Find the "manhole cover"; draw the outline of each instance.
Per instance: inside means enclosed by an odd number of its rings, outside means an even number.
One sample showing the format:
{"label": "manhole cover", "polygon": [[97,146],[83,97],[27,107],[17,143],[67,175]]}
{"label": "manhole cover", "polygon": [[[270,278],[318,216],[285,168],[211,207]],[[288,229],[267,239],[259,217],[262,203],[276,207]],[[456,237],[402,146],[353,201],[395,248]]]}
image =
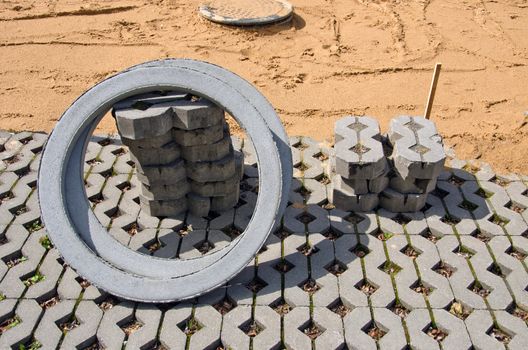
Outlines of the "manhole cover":
{"label": "manhole cover", "polygon": [[210,0],[205,2],[200,6],[199,11],[202,16],[214,22],[231,25],[246,26],[270,24],[287,20],[291,18],[293,11],[293,6],[286,1],[282,0]]}

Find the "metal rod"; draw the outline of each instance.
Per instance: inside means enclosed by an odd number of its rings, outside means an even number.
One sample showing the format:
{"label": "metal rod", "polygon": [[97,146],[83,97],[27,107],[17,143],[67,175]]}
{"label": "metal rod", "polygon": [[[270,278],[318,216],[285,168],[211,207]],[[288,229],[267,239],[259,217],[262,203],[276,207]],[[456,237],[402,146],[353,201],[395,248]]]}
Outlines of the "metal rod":
{"label": "metal rod", "polygon": [[426,105],[425,116],[426,119],[430,119],[430,115],[435,95],[437,85],[442,65],[441,63],[436,63],[434,71],[433,77],[428,98]]}

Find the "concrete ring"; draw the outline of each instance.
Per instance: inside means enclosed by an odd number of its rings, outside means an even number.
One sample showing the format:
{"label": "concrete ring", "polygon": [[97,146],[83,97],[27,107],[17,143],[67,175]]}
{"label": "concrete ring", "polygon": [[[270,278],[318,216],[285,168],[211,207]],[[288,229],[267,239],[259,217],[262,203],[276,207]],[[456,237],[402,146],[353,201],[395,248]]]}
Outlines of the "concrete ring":
{"label": "concrete ring", "polygon": [[[64,114],[50,137],[42,158],[39,176],[39,192],[43,219],[54,242],[66,261],[93,284],[118,296],[139,301],[166,302],[194,297],[220,285],[236,275],[253,257],[265,241],[280,216],[281,200],[285,192],[283,182],[276,179],[283,177],[280,156],[273,137],[262,117],[264,111],[253,105],[245,82],[236,76],[223,80],[202,71],[210,65],[196,61],[186,61],[192,67],[138,67],[121,73],[100,83],[81,96]],[[107,243],[113,239],[101,240],[95,232],[107,234],[87,205],[82,178],[82,158],[90,134],[103,115],[115,102],[130,96],[161,89],[187,91],[214,101],[230,112],[247,132],[255,147],[259,164],[266,164],[259,167],[260,187],[268,189],[259,194],[256,210],[244,234],[223,250],[204,258],[176,261],[153,258],[134,252],[114,241],[119,251],[112,251]],[[138,262],[127,265],[127,255],[121,255],[121,250],[129,251]],[[116,261],[109,261],[106,255],[100,252],[110,250]],[[197,263],[206,258],[213,260],[202,264]]]}

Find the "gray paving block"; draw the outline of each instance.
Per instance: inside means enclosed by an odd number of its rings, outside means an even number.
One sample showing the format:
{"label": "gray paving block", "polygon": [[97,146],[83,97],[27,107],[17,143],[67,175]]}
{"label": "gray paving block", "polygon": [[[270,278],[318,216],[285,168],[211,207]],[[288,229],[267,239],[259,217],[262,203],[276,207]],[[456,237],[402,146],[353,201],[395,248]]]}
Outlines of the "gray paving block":
{"label": "gray paving block", "polygon": [[438,197],[430,193],[427,199],[426,204],[428,208],[424,213],[428,226],[430,232],[436,237],[442,237],[445,235],[451,235],[455,233],[453,225],[443,222],[442,220],[447,214],[444,204],[439,197]]}
{"label": "gray paving block", "polygon": [[376,120],[368,117],[345,117],[336,122],[335,130],[336,134],[335,154],[336,160],[336,172],[340,175],[346,178],[363,179],[370,179],[377,178],[385,172],[387,164],[382,145],[379,139],[379,126]]}
{"label": "gray paving block", "polygon": [[391,120],[388,135],[391,144],[393,148],[392,157],[394,161],[394,166],[399,175],[405,179],[409,176],[414,178],[429,179],[436,179],[443,169],[446,157],[441,138],[438,134],[434,122],[421,117],[416,117],[402,116]]}
{"label": "gray paving block", "polygon": [[305,189],[306,189],[310,192],[305,195],[305,200],[306,204],[310,204],[321,205],[326,202],[328,197],[327,193],[328,189],[328,186],[315,179],[304,179],[303,185]]}
{"label": "gray paving block", "polygon": [[496,321],[500,329],[510,336],[511,336],[511,341],[507,344],[509,349],[526,349],[528,346],[528,331],[526,323],[520,319],[513,316],[504,310],[500,310],[495,312]]}
{"label": "gray paving block", "polygon": [[195,307],[194,316],[194,320],[198,322],[201,327],[201,329],[190,337],[189,349],[206,349],[218,347],[220,344],[220,337],[222,321],[222,315],[218,312],[210,305],[199,305]]}
{"label": "gray paving block", "polygon": [[189,130],[175,129],[172,130],[173,138],[175,142],[184,147],[203,145],[207,145],[215,143],[223,139],[226,131],[227,125],[222,122],[221,123],[206,128]]}
{"label": "gray paving block", "polygon": [[41,303],[53,297],[56,293],[57,284],[63,270],[63,266],[57,261],[60,257],[58,251],[55,249],[51,249],[42,262],[38,269],[39,273],[44,276],[44,280],[30,286],[27,290],[24,296],[25,298],[34,299],[39,303]]}
{"label": "gray paving block", "polygon": [[460,239],[464,248],[474,254],[469,260],[471,263],[473,271],[481,285],[486,289],[489,290],[489,294],[485,298],[489,306],[493,309],[507,309],[512,305],[513,301],[512,297],[509,292],[506,284],[504,280],[501,276],[496,274],[500,271],[490,272],[494,265],[493,259],[485,243],[476,238],[469,236],[462,236]]}
{"label": "gray paving block", "polygon": [[234,226],[234,221],[235,209],[231,209],[222,213],[217,213],[220,215],[215,218],[209,222],[209,228],[212,230],[224,230],[230,228]]}
{"label": "gray paving block", "polygon": [[245,349],[249,349],[250,341],[250,337],[245,334],[239,327],[245,323],[251,320],[251,312],[252,314],[251,306],[239,305],[224,316],[221,335],[222,345],[226,348],[231,348],[234,350]]}
{"label": "gray paving block", "polygon": [[35,331],[34,336],[35,339],[42,344],[42,348],[47,349],[56,349],[58,346],[64,332],[59,327],[59,325],[66,323],[73,315],[75,300],[63,300],[45,311],[43,316],[38,326]]}
{"label": "gray paving block", "polygon": [[494,209],[492,205],[480,195],[486,192],[480,188],[479,183],[472,181],[466,181],[460,188],[464,197],[467,201],[476,205],[476,209],[472,211],[472,215],[475,219],[476,224],[482,234],[488,237],[491,237],[499,235],[504,235],[505,233],[502,227],[492,222],[493,221]]}
{"label": "gray paving block", "polygon": [[394,236],[387,241],[387,251],[390,261],[402,269],[394,275],[394,280],[398,294],[399,302],[408,309],[423,308],[427,306],[423,295],[417,292],[413,289],[419,282],[419,277],[416,271],[413,259],[407,256],[403,253],[408,245],[407,237],[403,236]]}
{"label": "gray paving block", "polygon": [[[388,178],[383,175],[375,179],[370,180],[368,179],[346,179],[339,175],[335,175],[332,179],[332,184],[333,188],[337,190],[346,194],[353,195],[357,195],[373,193],[378,193],[387,187],[388,182]],[[379,189],[379,192],[371,191],[370,184],[373,184],[372,189],[375,190]],[[385,182],[384,186],[381,186],[381,182]]]}
{"label": "gray paving block", "polygon": [[213,143],[209,143],[201,145],[191,146],[182,146],[182,157],[187,161],[191,162],[214,161],[219,160],[233,153],[233,151],[231,143],[231,139],[228,132],[224,130],[224,137],[218,141]]}
{"label": "gray paving block", "polygon": [[340,316],[325,307],[313,307],[313,322],[322,332],[315,340],[315,345],[316,349],[338,349],[343,347],[345,342],[344,337],[342,320]]}
{"label": "gray paving block", "polygon": [[141,209],[150,215],[153,216],[169,217],[176,216],[186,211],[188,208],[186,197],[183,197],[179,199],[169,200],[163,201],[149,200],[143,197],[140,197],[141,205]]}
{"label": "gray paving block", "polygon": [[341,262],[337,260],[334,254],[334,246],[333,242],[327,239],[320,233],[310,234],[309,241],[313,247],[318,252],[310,257],[311,276],[320,289],[312,295],[312,305],[319,307],[327,307],[339,298],[339,292],[338,275],[342,272],[339,270],[331,274],[328,270],[337,264],[342,268]]}
{"label": "gray paving block", "polygon": [[435,244],[421,236],[410,236],[410,245],[420,254],[415,260],[422,285],[431,291],[427,296],[428,304],[433,308],[447,308],[455,300],[448,279],[434,270],[441,262],[441,260],[437,250]]}
{"label": "gray paving block", "polygon": [[69,267],[67,267],[61,279],[58,284],[57,289],[57,294],[61,300],[77,300],[83,289],[80,285],[76,279],[79,276]]}
{"label": "gray paving block", "polygon": [[412,349],[421,350],[440,349],[439,343],[432,337],[425,333],[432,324],[432,323],[428,309],[416,309],[411,311],[405,319],[406,324],[410,340],[410,345]]}
{"label": "gray paving block", "polygon": [[115,117],[120,135],[127,138],[136,140],[161,136],[171,130],[173,126],[174,113],[171,107],[171,102],[154,105],[145,110],[143,110],[132,108],[114,109],[112,113]]}
{"label": "gray paving block", "polygon": [[394,235],[401,235],[405,232],[403,223],[396,221],[400,218],[404,218],[404,216],[396,213],[391,212],[384,209],[379,209],[377,212],[378,215],[379,227],[382,232],[387,233]]}
{"label": "gray paving block", "polygon": [[391,188],[387,188],[380,194],[379,201],[380,206],[385,209],[389,211],[396,212],[413,212],[420,211],[425,206],[427,199],[428,194],[404,194],[397,192]]}
{"label": "gray paving block", "polygon": [[190,185],[192,192],[198,195],[205,197],[218,197],[225,196],[231,193],[240,187],[240,179],[238,175],[236,175],[224,181],[210,182],[199,182],[190,180]]}
{"label": "gray paving block", "polygon": [[5,167],[5,171],[13,172],[19,175],[26,174],[30,169],[31,164],[35,158],[35,153],[31,152],[28,148],[21,148],[15,155],[4,160]]}
{"label": "gray paving block", "polygon": [[34,232],[30,235],[27,242],[21,249],[21,254],[16,258],[22,258],[15,262],[14,266],[9,269],[0,283],[0,291],[6,298],[17,298],[21,297],[27,287],[23,282],[34,275],[45,253],[45,250],[39,242],[40,238],[45,235],[45,230],[39,230],[41,231]]}
{"label": "gray paving block", "polygon": [[368,307],[359,307],[354,309],[343,318],[345,336],[347,347],[350,349],[356,349],[360,350],[367,349],[377,349],[375,340],[368,335],[364,330],[369,328],[374,323],[371,317],[371,313]]}
{"label": "gray paving block", "polygon": [[[235,150],[234,152],[235,162],[235,170],[240,180],[242,180],[245,172],[245,157],[243,152]],[[257,175],[252,177],[256,177],[258,176],[258,172],[257,171]]]}
{"label": "gray paving block", "polygon": [[14,316],[14,312],[16,308],[18,301],[17,299],[5,299],[0,302],[0,321],[2,324]]}
{"label": "gray paving block", "polygon": [[[512,293],[517,305],[524,309],[528,309],[528,274],[524,268],[523,261],[526,263],[526,255],[528,255],[528,243],[525,237],[511,237],[511,241],[505,236],[498,236],[491,239],[489,243],[489,247],[496,260],[497,264],[505,275],[505,279],[509,289]],[[524,260],[522,261],[518,259],[520,258]]]}
{"label": "gray paving block", "polygon": [[254,312],[254,320],[263,330],[258,333],[253,339],[252,345],[254,349],[275,349],[279,348],[281,341],[281,328],[280,315],[268,306],[262,306],[256,305]]}
{"label": "gray paving block", "polygon": [[383,242],[377,239],[370,239],[365,243],[365,247],[370,251],[364,258],[364,264],[366,279],[370,284],[377,288],[370,297],[370,304],[374,307],[388,307],[395,302],[395,292],[393,289],[390,275],[380,269],[380,268],[386,261],[385,250],[384,252]]}
{"label": "gray paving block", "polygon": [[436,188],[436,178],[432,179],[424,179],[414,178],[409,176],[405,179],[396,174],[390,177],[390,187],[396,191],[405,194],[421,194],[428,193],[432,191]]}
{"label": "gray paving block", "polygon": [[171,142],[158,148],[130,148],[130,159],[136,163],[139,163],[142,168],[152,166],[166,165],[171,164],[179,159],[182,155],[182,150],[179,145],[174,142]]}
{"label": "gray paving block", "polygon": [[166,311],[163,317],[163,321],[159,333],[159,340],[162,346],[169,350],[176,350],[185,349],[187,336],[179,327],[181,324],[184,328],[188,320],[190,320],[192,313],[192,305],[185,303],[183,304],[179,304]]}
{"label": "gray paving block", "polygon": [[309,276],[308,264],[308,260],[306,256],[297,249],[300,248],[307,243],[304,233],[300,234],[296,233],[288,236],[284,241],[284,259],[294,266],[292,269],[284,275],[284,289],[283,296],[286,302],[292,307],[305,306],[310,306],[310,295],[302,289],[299,285],[303,285],[304,282],[308,280]]}
{"label": "gray paving block", "polygon": [[[344,234],[351,233],[355,233],[356,229],[360,232],[367,234],[373,234],[378,228],[377,219],[375,213],[352,213],[338,209],[332,209],[329,216],[331,229],[339,233]],[[353,219],[351,223],[349,217]]]}
{"label": "gray paving block", "polygon": [[317,179],[321,177],[326,171],[327,164],[329,163],[329,152],[327,148],[322,144],[312,139],[307,137],[303,137],[302,142],[309,146],[301,151],[302,155],[302,162],[307,168],[302,171],[303,179]]}
{"label": "gray paving block", "polygon": [[217,161],[207,162],[193,162],[187,163],[186,169],[188,178],[198,182],[209,182],[224,181],[233,177],[236,172],[235,161],[234,156],[229,155]]}
{"label": "gray paving block", "polygon": [[359,246],[365,245],[366,241],[365,236],[360,236],[360,241],[356,235],[345,234],[338,238],[335,242],[335,255],[336,259],[346,265],[347,269],[342,274],[338,276],[339,284],[339,294],[344,305],[351,309],[358,307],[368,307],[368,299],[366,294],[358,288],[364,279],[362,268],[361,258],[354,253]]}
{"label": "gray paving block", "polygon": [[224,110],[213,103],[203,98],[197,100],[177,101],[173,103],[172,108],[175,114],[174,117],[174,127],[179,129],[188,130],[192,130],[214,126],[220,124],[224,119]]}
{"label": "gray paving block", "polygon": [[130,97],[118,102],[113,106],[116,110],[129,108],[146,109],[154,105],[162,103],[173,102],[180,100],[186,99],[190,99],[190,96],[188,94],[177,92],[150,92],[152,93],[141,94]]}
{"label": "gray paving block", "polygon": [[124,302],[114,306],[104,313],[97,331],[97,337],[99,344],[106,348],[113,349],[117,349],[122,348],[123,342],[124,344],[126,333],[120,328],[130,322],[134,319],[134,304],[130,302]]}
{"label": "gray paving block", "polygon": [[179,182],[174,184],[166,185],[163,184],[157,185],[148,186],[141,184],[141,195],[146,198],[152,200],[170,200],[176,198],[181,198],[191,191],[191,184],[186,180],[182,180]]}
{"label": "gray paving block", "polygon": [[30,233],[21,225],[12,225],[7,228],[3,227],[2,232],[3,230],[2,237],[6,242],[0,246],[0,281],[8,271],[8,266],[9,262],[14,262],[22,256],[22,247],[26,241]]}
{"label": "gray paving block", "polygon": [[507,208],[511,202],[510,198],[504,188],[492,182],[478,182],[482,189],[488,193],[493,193],[489,199],[494,209],[494,217],[500,218],[500,224],[509,235],[514,236],[524,235],[528,233],[528,225],[520,214],[516,211]]}
{"label": "gray paving block", "polygon": [[75,314],[75,318],[79,323],[79,325],[66,333],[62,343],[62,348],[67,349],[84,348],[91,345],[97,341],[96,331],[103,316],[103,311],[92,301],[81,301],[77,307]]}
{"label": "gray paving block", "polygon": [[437,242],[437,248],[442,261],[454,271],[448,279],[449,279],[455,298],[461,303],[471,309],[484,309],[486,306],[484,299],[479,295],[473,292],[471,289],[475,281],[468,264],[464,256],[455,253],[460,246],[458,241],[455,236],[446,236]]}
{"label": "gray paving block", "polygon": [[209,197],[205,197],[198,195],[194,193],[189,193],[187,196],[188,209],[191,214],[200,217],[206,217],[211,209],[211,200]]}
{"label": "gray paving block", "polygon": [[137,177],[143,184],[151,186],[165,184],[163,185],[176,184],[185,179],[187,175],[185,166],[184,161],[180,159],[171,164],[162,166],[149,166],[143,167],[139,165],[137,168]]}
{"label": "gray paving block", "polygon": [[224,196],[216,196],[211,198],[211,210],[217,212],[224,212],[232,208],[238,203],[240,194],[240,188],[237,186],[232,189],[230,193]]}
{"label": "gray paving block", "polygon": [[231,280],[227,282],[227,286],[226,295],[237,305],[243,305],[250,306],[254,304],[254,294],[250,287],[255,279],[256,270],[254,261],[247,266],[236,276]]}
{"label": "gray paving block", "polygon": [[172,133],[172,129],[161,135],[153,137],[138,139],[132,139],[125,137],[122,134],[120,138],[123,144],[127,146],[132,150],[137,149],[155,149],[160,148],[169,143],[173,142]]}
{"label": "gray paving block", "polygon": [[504,345],[502,344],[496,339],[487,333],[494,327],[494,322],[490,313],[486,310],[474,310],[464,322],[472,342],[475,347],[482,350],[501,349],[505,349]]}
{"label": "gray paving block", "polygon": [[21,300],[15,312],[16,316],[20,320],[19,324],[5,331],[0,338],[0,348],[6,349],[17,348],[22,345],[31,340],[32,333],[38,322],[42,311],[41,309],[35,300]]}
{"label": "gray paving block", "polygon": [[281,298],[282,284],[282,273],[276,268],[286,263],[282,261],[281,254],[282,246],[281,241],[277,236],[271,235],[265,246],[265,250],[258,255],[258,262],[257,275],[266,285],[261,289],[255,293],[256,301],[256,305],[262,305],[269,306],[277,300]]}
{"label": "gray paving block", "polygon": [[445,310],[441,309],[433,309],[432,312],[436,325],[439,329],[447,333],[447,337],[441,342],[442,348],[449,349],[471,349],[472,345],[467,331],[463,321]]}
{"label": "gray paving block", "polygon": [[310,322],[310,311],[308,307],[296,307],[284,316],[284,343],[287,349],[295,350],[299,349],[311,349],[311,339],[303,332],[303,328],[307,327]]}
{"label": "gray paving block", "polygon": [[457,186],[449,182],[443,181],[439,181],[437,185],[438,189],[442,190],[448,193],[443,199],[443,201],[449,213],[449,216],[443,218],[448,224],[453,225],[457,233],[461,235],[472,235],[478,228],[469,209],[473,209],[473,204],[464,200],[462,195]]}
{"label": "gray paving block", "polygon": [[180,245],[179,252],[179,257],[182,259],[196,258],[202,255],[197,248],[198,244],[206,239],[207,233],[205,230],[193,230],[182,238]]}
{"label": "gray paving block", "polygon": [[339,209],[347,211],[362,212],[366,212],[370,211],[374,209],[378,206],[379,202],[379,198],[378,194],[372,193],[356,195],[349,192],[342,191],[334,186],[339,185],[339,181],[333,181],[329,196],[329,201],[335,205]]}

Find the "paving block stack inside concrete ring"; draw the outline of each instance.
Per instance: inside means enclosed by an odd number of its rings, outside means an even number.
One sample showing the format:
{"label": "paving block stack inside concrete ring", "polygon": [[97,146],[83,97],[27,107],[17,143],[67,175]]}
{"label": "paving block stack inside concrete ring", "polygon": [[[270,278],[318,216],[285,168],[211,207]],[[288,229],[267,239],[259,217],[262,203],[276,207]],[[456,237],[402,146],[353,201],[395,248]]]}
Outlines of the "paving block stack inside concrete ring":
{"label": "paving block stack inside concrete ring", "polygon": [[332,182],[331,201],[341,210],[363,212],[375,209],[379,203],[379,194],[387,187],[389,182],[388,176],[389,169],[387,160],[384,154],[379,125],[375,119],[368,117],[356,117],[351,116],[340,119],[335,126],[335,175]]}
{"label": "paving block stack inside concrete ring", "polygon": [[240,182],[243,172],[243,154],[233,149],[229,129],[226,123],[223,109],[205,99],[177,93],[162,94],[147,94],[133,97],[117,103],[114,107],[113,112],[123,144],[129,147],[132,159],[136,165],[138,178],[142,184],[142,192],[140,198],[141,208],[150,215],[171,217],[188,211],[195,216],[207,216],[210,211],[220,212],[230,209],[238,203]]}
{"label": "paving block stack inside concrete ring", "polygon": [[391,120],[387,141],[388,151],[392,153],[389,157],[392,166],[389,187],[382,192],[380,198],[380,206],[392,212],[412,212],[421,210],[426,204],[428,193],[435,189],[438,177],[444,168],[446,156],[441,137],[438,133],[434,122],[421,117],[402,116]]}

